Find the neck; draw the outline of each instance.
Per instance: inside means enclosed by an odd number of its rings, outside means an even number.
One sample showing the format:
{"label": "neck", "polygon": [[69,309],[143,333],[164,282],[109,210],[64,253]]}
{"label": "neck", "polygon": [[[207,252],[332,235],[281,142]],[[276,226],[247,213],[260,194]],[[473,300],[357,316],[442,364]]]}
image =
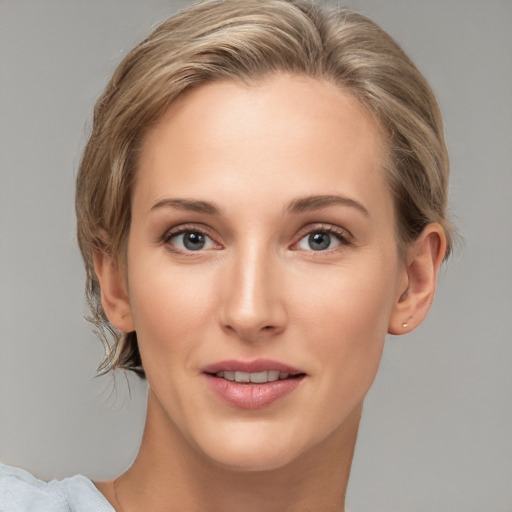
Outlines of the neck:
{"label": "neck", "polygon": [[222,512],[239,509],[249,512],[262,511],[281,512],[310,510],[330,512],[344,512],[345,495],[361,412],[361,406],[348,418],[343,428],[292,462],[280,468],[267,471],[239,471],[220,466],[206,456],[188,442],[171,422],[150,391],[148,402],[148,411],[143,438],[139,452],[132,466],[116,480],[119,504],[123,512],[146,509],[156,512],[169,512],[177,510]]}

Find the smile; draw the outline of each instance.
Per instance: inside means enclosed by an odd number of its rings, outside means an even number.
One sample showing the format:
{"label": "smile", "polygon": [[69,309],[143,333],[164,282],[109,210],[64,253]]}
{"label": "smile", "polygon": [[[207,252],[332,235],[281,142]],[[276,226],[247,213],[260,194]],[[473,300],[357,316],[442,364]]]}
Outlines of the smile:
{"label": "smile", "polygon": [[260,384],[280,380],[287,379],[290,374],[285,372],[281,372],[277,370],[271,370],[265,371],[251,373],[239,371],[220,371],[215,374],[216,376],[230,381],[234,381],[240,383],[255,383]]}
{"label": "smile", "polygon": [[249,361],[232,360],[216,362],[201,369],[205,377],[210,389],[218,399],[232,407],[239,409],[261,409],[281,400],[290,395],[296,390],[307,375],[305,372],[283,363],[264,359]]}

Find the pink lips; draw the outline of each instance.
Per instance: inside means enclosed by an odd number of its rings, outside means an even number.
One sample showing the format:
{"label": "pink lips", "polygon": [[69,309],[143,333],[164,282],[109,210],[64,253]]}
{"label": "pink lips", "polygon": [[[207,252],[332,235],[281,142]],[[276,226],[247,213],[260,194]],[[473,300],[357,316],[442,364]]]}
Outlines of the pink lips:
{"label": "pink lips", "polygon": [[[301,370],[279,362],[265,359],[259,359],[252,361],[244,361],[230,360],[222,361],[205,366],[202,370],[212,391],[225,402],[235,407],[245,409],[256,409],[263,408],[288,395],[294,391],[306,375]],[[215,375],[220,371],[255,373],[272,370],[289,374],[289,378],[263,383],[241,383],[224,379]]]}
{"label": "pink lips", "polygon": [[274,370],[295,375],[305,373],[298,369],[282,363],[267,359],[259,359],[251,361],[227,360],[214,363],[206,366],[201,370],[205,373],[215,374],[221,371],[238,371],[250,373],[253,373],[270,370]]}

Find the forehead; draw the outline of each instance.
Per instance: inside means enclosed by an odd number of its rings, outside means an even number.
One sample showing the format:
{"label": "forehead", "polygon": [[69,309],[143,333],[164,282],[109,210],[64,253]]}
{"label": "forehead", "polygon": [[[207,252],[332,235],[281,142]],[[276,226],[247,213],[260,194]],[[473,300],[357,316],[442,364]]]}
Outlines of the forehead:
{"label": "forehead", "polygon": [[148,133],[143,144],[133,200],[139,203],[150,203],[170,193],[210,200],[212,195],[234,202],[233,192],[243,192],[245,196],[252,190],[254,195],[265,193],[268,199],[288,201],[295,195],[337,193],[352,196],[370,204],[387,192],[383,168],[387,144],[382,129],[355,97],[330,82],[290,75],[274,75],[250,87],[226,80],[201,86],[183,95]]}

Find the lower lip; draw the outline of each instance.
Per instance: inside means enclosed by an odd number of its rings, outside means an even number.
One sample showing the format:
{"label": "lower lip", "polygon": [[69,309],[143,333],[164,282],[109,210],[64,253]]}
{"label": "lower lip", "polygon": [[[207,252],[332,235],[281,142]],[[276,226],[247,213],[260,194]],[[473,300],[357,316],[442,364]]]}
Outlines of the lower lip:
{"label": "lower lip", "polygon": [[259,384],[253,383],[239,383],[235,381],[231,381],[209,374],[205,374],[210,388],[225,402],[235,407],[243,409],[257,409],[266,407],[292,393],[302,381],[303,377],[292,378]]}

